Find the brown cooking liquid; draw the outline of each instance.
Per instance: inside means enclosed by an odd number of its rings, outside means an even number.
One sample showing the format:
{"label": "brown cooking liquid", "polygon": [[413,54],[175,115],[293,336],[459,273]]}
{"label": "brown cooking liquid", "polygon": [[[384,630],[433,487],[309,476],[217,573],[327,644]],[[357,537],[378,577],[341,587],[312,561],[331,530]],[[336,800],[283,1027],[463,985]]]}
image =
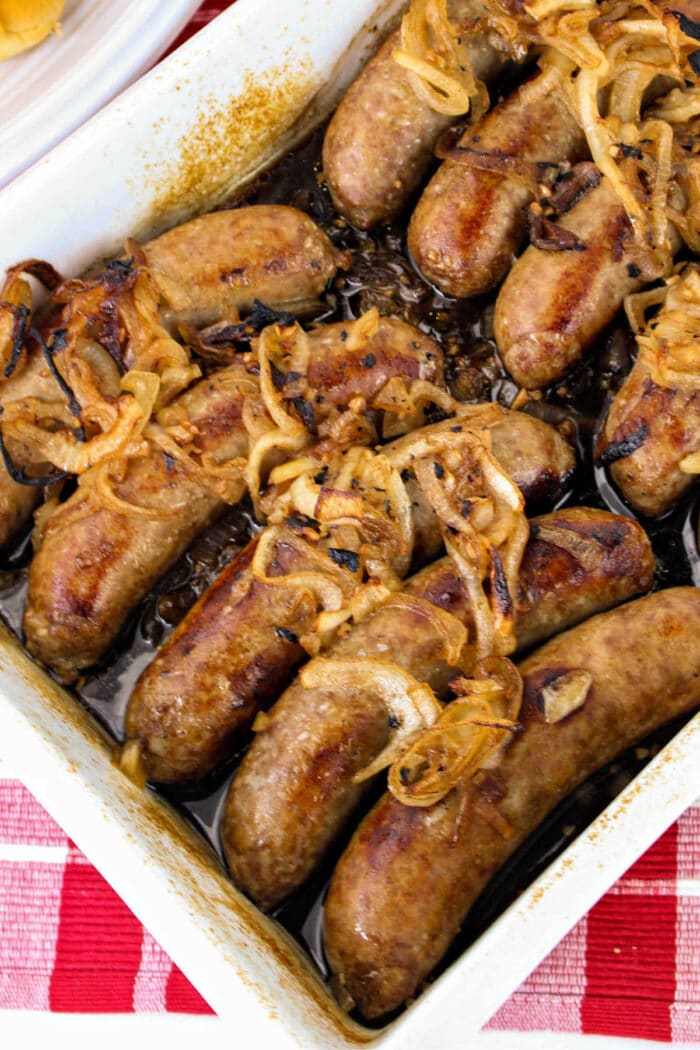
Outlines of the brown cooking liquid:
{"label": "brown cooking liquid", "polygon": [[[368,235],[354,230],[334,211],[320,176],[321,135],[320,131],[239,197],[233,204],[288,203],[310,214],[338,246],[354,250],[353,269],[335,279],[324,298],[306,320],[328,322],[353,318],[376,305],[382,314],[398,315],[435,337],[445,349],[451,393],[464,401],[497,400],[508,406],[518,390],[504,371],[497,356],[492,329],[494,296],[468,301],[447,300],[417,277],[405,250],[405,222]],[[108,659],[83,679],[75,694],[116,741],[122,742],[125,710],[136,679],[154,657],[155,650],[228,562],[239,552],[257,528],[248,505],[243,503],[205,533],[173,567],[137,610]],[[455,959],[601,811],[680,728],[681,722],[663,729],[591,778],[564,801],[494,878],[471,912],[441,969]],[[563,383],[548,391],[543,401],[532,403],[528,410],[563,428],[576,440],[581,463],[571,491],[563,496],[560,505],[583,504],[631,514],[602,471],[592,466],[593,435],[609,399],[631,367],[634,343],[621,321],[602,338],[596,351]],[[690,498],[661,520],[645,522],[658,561],[656,587],[700,583],[700,561],[696,544],[697,524],[694,503]],[[321,944],[323,898],[333,864],[351,834],[351,827],[315,879],[276,912],[276,917],[308,951],[324,977],[328,975]],[[190,820],[222,858],[218,829],[224,797],[245,747],[199,789],[158,789]],[[21,620],[31,548],[29,533],[0,564],[0,614],[16,634],[21,635]]]}

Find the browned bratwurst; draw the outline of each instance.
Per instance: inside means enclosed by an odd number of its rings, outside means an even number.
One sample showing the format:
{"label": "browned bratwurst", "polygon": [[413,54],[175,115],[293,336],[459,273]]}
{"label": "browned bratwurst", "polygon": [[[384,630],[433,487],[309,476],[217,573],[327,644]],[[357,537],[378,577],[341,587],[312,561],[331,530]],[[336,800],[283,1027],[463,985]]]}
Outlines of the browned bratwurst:
{"label": "browned bratwurst", "polygon": [[[327,129],[323,147],[323,168],[335,206],[355,226],[363,229],[396,218],[428,169],[434,147],[440,135],[456,119],[435,111],[415,94],[408,72],[391,59],[392,51],[400,46],[400,32],[393,32],[355,80],[341,102]],[[501,69],[507,57],[505,49],[499,51],[487,34],[464,35],[476,78],[488,81]],[[452,20],[460,24],[479,17],[486,11],[478,0],[454,0],[449,11]]]}
{"label": "browned bratwurst", "polygon": [[[278,695],[306,656],[297,639],[310,629],[317,612],[314,603],[300,601],[298,588],[264,584],[254,579],[250,568],[255,541],[225,569],[184,618],[139,679],[129,704],[126,720],[126,738],[139,741],[143,768],[152,780],[163,782],[201,779],[240,743],[261,706]],[[572,470],[572,451],[556,431],[534,418],[517,413],[504,414],[504,421],[492,429],[494,452],[517,483],[540,499],[548,491],[557,492]],[[413,492],[416,536],[413,558],[421,564],[437,556],[442,544],[436,517],[419,492]],[[304,570],[303,558],[289,551],[279,573]],[[411,438],[401,438],[383,449],[390,462]],[[434,433],[459,424],[451,420],[425,428],[421,433]]]}
{"label": "browned bratwurst", "polygon": [[[92,491],[81,487],[46,520],[40,545],[31,563],[23,626],[27,649],[66,682],[74,681],[80,671],[98,661],[117,635],[132,607],[206,526],[223,511],[225,503],[195,483],[178,463],[171,462],[164,452],[154,449],[150,455],[129,460],[124,479],[114,486],[119,499],[154,512],[149,516],[94,502]],[[188,420],[198,428],[202,451],[228,459],[246,453],[249,438],[241,420],[241,389],[231,380],[245,372],[238,364],[205,380],[177,399],[176,405],[185,407]],[[241,479],[239,499],[243,497],[246,487]]]}
{"label": "browned bratwurst", "polygon": [[488,113],[484,119],[467,130],[457,144],[464,157],[445,160],[424,191],[413,214],[408,231],[408,247],[415,264],[425,278],[447,296],[462,298],[482,294],[497,286],[509,270],[527,235],[526,207],[534,194],[523,180],[479,167],[479,156],[510,159],[516,164],[534,165],[581,159],[586,155],[586,138],[558,91],[551,73],[539,73]]}
{"label": "browned bratwurst", "polygon": [[[196,325],[237,317],[237,311],[249,309],[257,298],[274,308],[294,308],[318,297],[338,268],[348,262],[347,254],[336,250],[326,236],[308,216],[294,208],[270,205],[215,212],[174,228],[142,247],[143,256],[169,306],[161,312]],[[9,378],[0,384],[0,406],[31,397],[48,402],[65,399],[46,361],[35,342],[29,338],[24,358]],[[40,489],[14,483],[0,462],[0,547],[27,522],[40,497]],[[15,463],[23,465],[31,453],[10,442],[9,450]],[[120,363],[125,369],[142,367],[127,355]],[[61,351],[53,356],[57,366],[61,371]],[[60,316],[54,318],[53,327],[60,326]]]}
{"label": "browned bratwurst", "polygon": [[510,271],[497,298],[494,319],[494,334],[503,363],[518,384],[527,389],[544,387],[560,379],[591,345],[620,308],[625,296],[641,287],[640,254],[630,223],[620,199],[604,180],[559,220],[560,225],[575,234],[585,249],[554,252],[529,246]]}
{"label": "browned bratwurst", "polygon": [[[233,782],[222,822],[222,842],[234,881],[266,911],[274,907],[308,879],[358,805],[366,786],[353,783],[353,776],[372,762],[386,744],[389,732],[386,708],[372,689],[347,688],[329,683],[327,688],[305,689],[297,680],[271,709],[270,720],[256,737]],[[654,563],[647,536],[635,522],[603,511],[573,508],[536,519],[521,570],[521,588],[517,605],[516,630],[521,649],[652,586]],[[392,605],[391,600],[334,646],[329,654],[333,659],[358,658],[389,659],[443,696],[456,669],[444,662],[442,632],[425,611]],[[411,578],[403,593],[450,613],[468,626],[472,618],[466,590],[449,557]]]}
{"label": "browned bratwurst", "polygon": [[143,250],[146,262],[177,318],[199,326],[236,316],[237,311],[250,311],[256,298],[262,300],[266,305],[293,310],[314,300],[322,293],[338,268],[348,263],[349,254],[337,250],[319,227],[304,213],[292,207],[279,205],[254,205],[236,209],[213,212],[174,228],[147,244]]}
{"label": "browned bratwurst", "polygon": [[[359,827],[334,872],[325,907],[324,945],[332,972],[366,1018],[378,1017],[404,1004],[440,961],[476,898],[492,876],[557,803],[581,781],[652,730],[700,704],[700,590],[675,587],[598,616],[549,642],[519,666],[524,680],[523,727],[488,770],[480,786],[471,783],[454,789],[440,802],[427,808],[405,806],[387,793]],[[547,724],[542,709],[542,689],[570,670],[586,670],[593,679],[583,705],[559,722]]]}
{"label": "browned bratwurst", "polygon": [[[613,401],[596,449],[598,461],[609,465],[613,480],[636,511],[648,516],[657,516],[669,510],[694,484],[695,477],[681,469],[680,464],[685,456],[700,451],[700,393],[692,378],[678,375],[672,385],[654,381],[650,359],[641,354]],[[663,307],[651,324],[651,335],[655,340],[661,338],[669,312],[678,310],[695,334],[695,339],[700,339],[700,278],[697,269],[688,269],[677,284],[670,288]],[[695,289],[693,313],[687,313],[683,294],[687,286]],[[668,334],[671,342],[674,336],[672,329]]]}
{"label": "browned bratwurst", "polygon": [[[102,657],[116,636],[131,609],[209,522],[224,510],[223,502],[195,485],[178,464],[170,464],[159,451],[147,458],[131,460],[125,478],[117,491],[120,498],[161,508],[151,519],[107,506],[94,506],[80,488],[47,522],[40,548],[32,563],[24,622],[27,648],[67,682]],[[347,351],[343,335],[348,329],[341,323],[312,331],[308,382],[325,399],[317,407],[319,418],[329,408],[363,396],[371,406],[371,399],[392,376],[442,383],[442,353],[436,343],[399,319],[381,319],[377,332],[359,348]],[[174,408],[184,408],[189,422],[197,427],[200,450],[225,460],[247,456],[249,441],[242,417],[244,394],[235,379],[250,379],[243,362],[215,374],[180,397]],[[245,494],[245,484],[241,478],[239,499]]]}

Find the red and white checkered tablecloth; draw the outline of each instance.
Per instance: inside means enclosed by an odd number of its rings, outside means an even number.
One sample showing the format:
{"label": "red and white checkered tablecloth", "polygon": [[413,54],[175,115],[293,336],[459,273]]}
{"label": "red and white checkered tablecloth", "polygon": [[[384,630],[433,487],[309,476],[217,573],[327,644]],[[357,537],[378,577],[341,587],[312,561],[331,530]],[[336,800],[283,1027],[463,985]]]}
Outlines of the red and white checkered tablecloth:
{"label": "red and white checkered tablecloth", "polygon": [[[0,1009],[88,1013],[211,1013],[206,1003],[104,880],[17,779],[0,779]],[[495,1015],[488,1027],[499,1030],[580,1032],[700,1044],[700,803],[692,808],[644,855],[574,929]],[[174,47],[230,5],[223,0],[203,3]]]}
{"label": "red and white checkered tablecloth", "polygon": [[[89,1013],[210,1013],[205,1002],[96,870],[17,780],[0,778],[0,1008]],[[630,1036],[667,1041],[700,1043],[700,807],[692,808],[644,855],[574,929],[495,1015],[488,1027],[503,1030],[548,1030]]]}

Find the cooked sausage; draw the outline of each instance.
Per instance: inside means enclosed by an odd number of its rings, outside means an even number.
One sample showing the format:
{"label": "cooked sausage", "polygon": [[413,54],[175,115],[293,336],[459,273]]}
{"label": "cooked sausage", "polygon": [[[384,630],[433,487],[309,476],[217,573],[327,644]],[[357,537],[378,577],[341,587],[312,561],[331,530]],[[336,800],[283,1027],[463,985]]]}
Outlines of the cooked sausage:
{"label": "cooked sausage", "polygon": [[[255,541],[219,575],[160,649],[152,664],[142,674],[130,699],[126,722],[126,737],[140,742],[142,764],[151,779],[164,782],[201,779],[242,741],[260,707],[278,695],[306,655],[297,639],[311,628],[316,611],[312,603],[300,601],[296,588],[262,584],[253,579],[250,567]],[[570,471],[571,453],[562,438],[545,433],[552,429],[531,417],[504,413],[504,421],[493,429],[501,435],[495,442],[504,464],[519,483],[521,472],[539,496],[543,485],[532,481],[538,465],[549,481]],[[424,564],[439,553],[442,538],[433,511],[412,487],[415,515],[417,560]],[[387,457],[402,453],[407,437],[385,447]],[[300,571],[307,566],[295,564],[292,552],[287,553],[283,572]],[[448,421],[425,428],[424,433],[436,432],[455,423]]]}
{"label": "cooked sausage", "polygon": [[[304,689],[297,680],[271,709],[269,722],[256,737],[233,782],[222,821],[222,843],[234,881],[266,911],[276,906],[307,879],[359,804],[365,787],[352,783],[352,777],[375,759],[388,740],[387,711],[374,692],[340,688]],[[654,564],[647,536],[635,522],[606,512],[575,508],[537,519],[522,567],[516,626],[519,644],[528,645],[652,586]],[[416,678],[429,684],[438,695],[443,694],[456,669],[445,664],[440,629],[427,615],[388,603],[335,644],[330,654],[333,658],[389,658]],[[452,614],[465,623],[470,623],[470,606],[464,586],[448,557],[409,580],[404,591]]]}
{"label": "cooked sausage", "polygon": [[[438,804],[425,808],[405,806],[387,793],[361,824],[333,874],[325,908],[324,945],[332,972],[366,1018],[379,1017],[404,1003],[438,964],[478,896],[491,877],[556,804],[582,780],[657,727],[700,704],[700,590],[677,588],[657,593],[591,619],[546,644],[519,666],[524,682],[522,729],[489,769],[481,784],[455,788]],[[548,725],[541,710],[541,690],[569,670],[584,669],[593,677],[584,705],[559,722]]]}
{"label": "cooked sausage", "polygon": [[[335,249],[329,239],[309,217],[294,208],[282,206],[255,206],[216,212],[176,227],[145,245],[142,251],[168,305],[171,318],[199,325],[237,316],[236,311],[249,309],[257,297],[269,306],[293,308],[319,296],[340,265],[346,263],[348,255]],[[48,400],[64,398],[42,355],[30,341],[27,363],[0,388],[0,405],[29,396]],[[39,498],[39,491],[4,479],[4,466],[0,463],[0,545],[8,540],[28,519]],[[138,367],[138,362],[125,362],[126,367]]]}
{"label": "cooked sausage", "polygon": [[[28,650],[67,682],[73,681],[80,671],[99,660],[121,629],[131,609],[199,533],[223,511],[225,503],[193,482],[179,463],[174,463],[159,448],[149,455],[129,460],[124,478],[114,486],[118,499],[151,510],[151,516],[95,501],[89,488],[81,487],[47,519],[40,546],[31,564],[23,626]],[[202,451],[228,458],[246,454],[248,443],[247,433],[242,423],[240,388],[227,380],[241,368],[235,365],[201,382],[178,399],[191,422],[198,427]],[[241,479],[240,498],[246,487]]]}
{"label": "cooked sausage", "polygon": [[551,75],[540,73],[491,110],[483,120],[469,128],[459,141],[458,147],[465,151],[465,159],[446,159],[424,191],[412,216],[408,230],[408,247],[415,264],[424,277],[445,295],[458,298],[479,295],[496,287],[506,274],[526,237],[526,206],[534,196],[523,180],[474,167],[469,161],[475,154],[498,155],[534,165],[541,162],[559,163],[565,160],[575,161],[585,156],[585,137],[559,92],[545,89],[551,82]]}
{"label": "cooked sausage", "polygon": [[338,268],[348,261],[349,255],[336,249],[318,226],[304,213],[294,208],[280,205],[257,205],[210,213],[176,227],[147,244],[143,250],[146,262],[177,318],[199,326],[234,317],[237,311],[250,310],[256,297],[272,307],[293,309],[318,298]]}
{"label": "cooked sausage", "polygon": [[[341,102],[327,129],[323,147],[323,168],[335,206],[354,226],[364,229],[395,218],[401,211],[427,171],[437,138],[455,119],[434,111],[414,93],[409,73],[391,59],[392,51],[399,46],[399,30],[390,35],[353,83]],[[502,67],[508,55],[493,46],[485,34],[464,37],[477,78],[489,81]],[[449,13],[455,21],[465,23],[482,15],[485,9],[478,0],[455,0]]]}
{"label": "cooked sausage", "polygon": [[[685,456],[700,451],[700,393],[691,382],[668,386],[659,385],[654,381],[649,361],[640,356],[612,403],[604,430],[597,444],[596,453],[600,462],[609,464],[612,478],[632,507],[638,512],[648,516],[657,516],[669,510],[693,485],[695,477],[681,470],[680,463]],[[669,290],[666,301],[656,319],[656,327],[666,311],[682,306],[677,285]],[[700,338],[700,322],[696,331]]]}
{"label": "cooked sausage", "polygon": [[[121,499],[156,507],[153,518],[123,513],[111,506],[94,506],[88,493],[80,488],[48,520],[40,548],[32,562],[24,624],[28,649],[66,681],[74,680],[78,672],[99,660],[117,635],[131,609],[204,528],[225,509],[221,500],[197,487],[181,468],[156,450],[151,457],[132,460],[117,493]],[[343,337],[348,328],[341,323],[312,331],[308,381],[323,400],[313,408],[319,419],[330,406],[346,404],[356,396],[369,401],[393,375],[442,383],[442,353],[435,342],[401,320],[381,319],[377,332],[360,347],[347,351]],[[178,401],[190,422],[198,427],[201,451],[227,459],[248,455],[248,436],[242,420],[243,394],[234,379],[248,374],[242,362],[218,373],[187,391]],[[240,499],[246,491],[241,480]]]}
{"label": "cooked sausage", "polygon": [[519,385],[528,389],[544,387],[560,379],[587,350],[620,308],[625,296],[641,287],[639,253],[629,220],[619,198],[604,180],[559,220],[561,226],[573,232],[584,246],[585,250],[553,252],[529,246],[512,268],[498,295],[494,317],[494,334],[504,365]]}

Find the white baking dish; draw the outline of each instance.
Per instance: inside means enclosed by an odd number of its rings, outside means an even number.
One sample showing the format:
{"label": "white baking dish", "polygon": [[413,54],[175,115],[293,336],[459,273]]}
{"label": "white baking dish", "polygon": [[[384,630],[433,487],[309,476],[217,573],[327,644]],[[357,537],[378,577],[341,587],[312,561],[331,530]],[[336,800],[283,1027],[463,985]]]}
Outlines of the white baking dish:
{"label": "white baking dish", "polygon": [[60,20],[61,34],[51,34],[38,46],[0,64],[0,186],[8,182],[90,116],[151,65],[178,33],[199,5],[197,0],[93,0],[68,0]]}
{"label": "white baking dish", "polygon": [[[111,765],[109,743],[77,705],[23,654],[7,631],[0,634],[0,743],[28,786],[113,885],[223,1019],[235,1023],[237,1035],[266,1040],[265,1046],[346,1047],[369,1042],[387,1049],[467,1045],[470,1036],[619,875],[700,793],[700,719],[691,722],[607,811],[405,1014],[380,1034],[348,1022],[291,939],[236,892],[210,852],[155,795],[138,791]],[[373,0],[347,5],[328,0],[239,0],[233,8],[0,194],[0,268],[32,255],[47,258],[65,273],[75,273],[96,257],[119,248],[128,234],[141,236],[207,206],[280,153],[322,117],[397,9],[396,0],[378,8]]]}

